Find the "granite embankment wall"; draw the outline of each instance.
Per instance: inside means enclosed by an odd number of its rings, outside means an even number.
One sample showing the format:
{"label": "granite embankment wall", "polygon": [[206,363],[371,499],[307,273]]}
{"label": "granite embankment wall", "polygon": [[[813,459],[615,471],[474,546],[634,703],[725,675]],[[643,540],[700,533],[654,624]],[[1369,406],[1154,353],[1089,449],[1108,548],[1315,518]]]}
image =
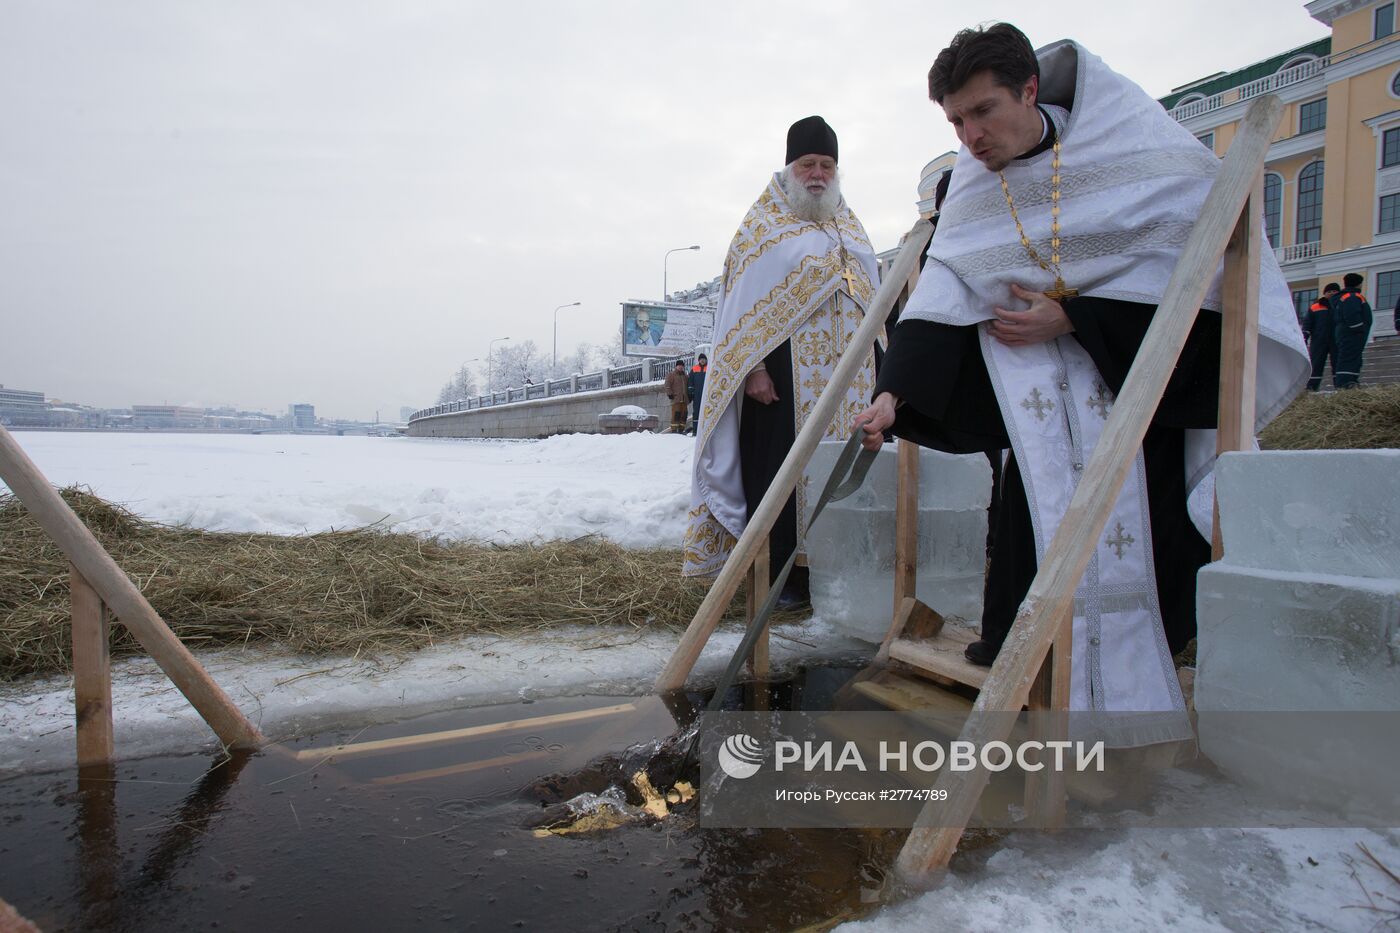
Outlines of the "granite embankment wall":
{"label": "granite embankment wall", "polygon": [[637,405],[658,416],[661,429],[665,430],[670,421],[670,407],[661,380],[581,393],[507,403],[476,409],[427,416],[415,419],[408,424],[406,434],[413,437],[476,437],[533,439],[564,433],[599,433],[598,416],[623,405]]}

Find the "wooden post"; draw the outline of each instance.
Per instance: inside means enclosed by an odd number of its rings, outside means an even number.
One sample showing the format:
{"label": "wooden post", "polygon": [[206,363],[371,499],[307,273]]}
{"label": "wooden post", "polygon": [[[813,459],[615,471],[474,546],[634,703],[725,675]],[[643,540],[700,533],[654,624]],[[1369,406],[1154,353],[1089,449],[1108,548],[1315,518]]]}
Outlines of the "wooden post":
{"label": "wooden post", "polygon": [[[1073,606],[1073,594],[1092,554],[1183,347],[1228,242],[1251,195],[1283,105],[1276,95],[1265,95],[1252,102],[1208,194],[1121,391],[1064,516],[1052,538],[1007,639],[983,685],[973,711],[1018,711],[1027,702],[1031,686]],[[936,786],[948,794],[944,802],[926,804],[896,861],[897,873],[915,882],[948,864],[989,777],[979,766],[969,771],[945,773]],[[1011,727],[1002,717],[972,717],[960,738],[980,748],[992,741],[1005,741]]]}
{"label": "wooden post", "polygon": [[737,590],[787,500],[795,488],[809,459],[842,404],[847,390],[868,355],[894,301],[914,269],[932,233],[932,226],[921,219],[908,233],[889,277],[881,284],[862,321],[779,470],[672,655],[653,686],[657,693],[680,688]]}
{"label": "wooden post", "polygon": [[905,599],[916,595],[918,549],[919,467],[919,446],[911,441],[902,439],[897,442],[897,492],[895,522],[895,555],[892,618],[897,618]]}
{"label": "wooden post", "polygon": [[114,754],[109,643],[110,628],[106,606],[78,569],[70,563],[70,595],[72,614],[72,660],[75,696],[77,763],[80,767],[112,761]]}
{"label": "wooden post", "polygon": [[[767,599],[770,591],[770,551],[766,537],[756,555],[748,574],[746,624],[751,624]],[[770,638],[768,627],[765,627],[753,644],[749,661],[751,672],[757,683],[755,690],[755,709],[768,709],[766,681],[770,672]]]}
{"label": "wooden post", "polygon": [[[1060,630],[1038,673],[1029,693],[1027,706],[1031,716],[1031,738],[1038,742],[1061,741],[1068,738],[1068,712],[1070,696],[1072,617],[1065,617],[1061,624]],[[1024,800],[1025,808],[1034,825],[1050,829],[1063,827],[1065,817],[1067,793],[1065,772],[1046,767],[1039,771],[1027,773]]]}
{"label": "wooden post", "polygon": [[47,481],[7,430],[0,426],[0,477],[87,581],[201,715],[224,744],[233,747],[257,747],[263,737],[171,631],[134,584]]}
{"label": "wooden post", "polygon": [[[1252,449],[1254,441],[1261,247],[1262,170],[1225,251],[1222,287],[1222,323],[1217,453]],[[1214,508],[1212,559],[1218,561],[1224,556],[1217,498]]]}

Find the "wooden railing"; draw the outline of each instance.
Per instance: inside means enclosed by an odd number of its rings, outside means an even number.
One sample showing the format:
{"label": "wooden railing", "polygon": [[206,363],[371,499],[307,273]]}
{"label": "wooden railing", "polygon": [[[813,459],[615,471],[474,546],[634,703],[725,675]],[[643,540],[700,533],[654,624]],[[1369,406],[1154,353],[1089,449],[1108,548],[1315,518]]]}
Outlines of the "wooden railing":
{"label": "wooden railing", "polygon": [[[1264,159],[1283,106],[1275,95],[1258,97],[1247,112],[1217,176],[1071,502],[1050,543],[1006,641],[983,684],[973,712],[1036,710],[1067,711],[1069,700],[1069,648],[1074,595],[1223,256],[1225,263],[1218,450],[1251,450],[1253,441]],[[923,221],[913,229],[780,470],[654,686],[659,692],[681,687],[738,586],[765,548],[767,537],[897,297],[911,288],[932,227]],[[903,877],[917,882],[948,863],[987,783],[987,771],[945,772],[936,787],[943,802],[926,805],[901,851],[896,867]],[[1053,826],[1065,803],[1062,775],[1040,775],[1027,787],[1027,802],[1040,819]],[[979,747],[1009,738],[1014,717],[973,715],[960,738]],[[903,593],[912,592],[912,572],[901,565],[895,578]],[[900,452],[904,488],[917,487],[917,477]],[[1212,549],[1220,557],[1218,531]]]}
{"label": "wooden railing", "polygon": [[0,426],[0,477],[70,561],[73,667],[75,688],[77,760],[80,767],[111,761],[114,756],[110,668],[108,608],[131,633],[202,716],[223,744],[232,748],[256,748],[264,742],[258,730],[217,685],[54,488],[52,487],[7,430]]}
{"label": "wooden railing", "polygon": [[[1218,445],[1221,452],[1252,449],[1261,241],[1263,162],[1283,105],[1273,94],[1257,99],[1250,107],[1216,177],[1090,460],[975,704],[972,717],[960,738],[980,746],[1007,739],[1012,725],[1008,717],[975,715],[987,711],[1018,711],[1026,705],[1051,646],[1065,638],[1072,615],[1074,595],[1223,256],[1225,260]],[[902,876],[916,881],[947,865],[988,779],[987,771],[946,772],[935,788],[948,794],[945,802],[925,807],[901,852],[896,867]],[[1218,529],[1212,551],[1219,558]]]}

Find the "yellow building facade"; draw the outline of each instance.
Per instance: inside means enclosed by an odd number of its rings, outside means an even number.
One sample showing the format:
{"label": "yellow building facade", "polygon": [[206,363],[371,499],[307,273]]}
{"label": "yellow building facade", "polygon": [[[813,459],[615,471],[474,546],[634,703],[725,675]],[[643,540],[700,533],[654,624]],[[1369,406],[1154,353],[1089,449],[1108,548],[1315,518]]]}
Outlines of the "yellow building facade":
{"label": "yellow building facade", "polygon": [[1287,105],[1266,160],[1264,207],[1267,233],[1301,312],[1326,284],[1354,271],[1365,276],[1363,289],[1377,313],[1372,336],[1395,334],[1391,311],[1400,299],[1400,47],[1395,0],[1313,0],[1305,5],[1310,15],[1331,30],[1331,35],[1242,69],[1201,78],[1159,99],[1172,116],[1221,156],[1227,150],[1249,101],[1263,94],[1276,93]]}

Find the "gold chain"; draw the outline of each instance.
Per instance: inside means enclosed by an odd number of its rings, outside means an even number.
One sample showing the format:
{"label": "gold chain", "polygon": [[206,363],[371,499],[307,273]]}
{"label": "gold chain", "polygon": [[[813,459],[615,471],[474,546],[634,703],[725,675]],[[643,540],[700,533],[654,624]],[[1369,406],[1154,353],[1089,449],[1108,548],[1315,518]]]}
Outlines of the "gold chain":
{"label": "gold chain", "polygon": [[1010,189],[1003,172],[998,172],[1002,190],[1025,252],[1042,268],[1055,276],[1055,288],[1046,292],[1051,298],[1071,297],[1077,292],[1066,287],[1060,268],[1060,187],[1061,183],[1060,166],[1061,143],[1057,137],[1053,145],[1053,153],[1051,187],[1051,259],[1048,264],[1032,245],[1019,218]]}

